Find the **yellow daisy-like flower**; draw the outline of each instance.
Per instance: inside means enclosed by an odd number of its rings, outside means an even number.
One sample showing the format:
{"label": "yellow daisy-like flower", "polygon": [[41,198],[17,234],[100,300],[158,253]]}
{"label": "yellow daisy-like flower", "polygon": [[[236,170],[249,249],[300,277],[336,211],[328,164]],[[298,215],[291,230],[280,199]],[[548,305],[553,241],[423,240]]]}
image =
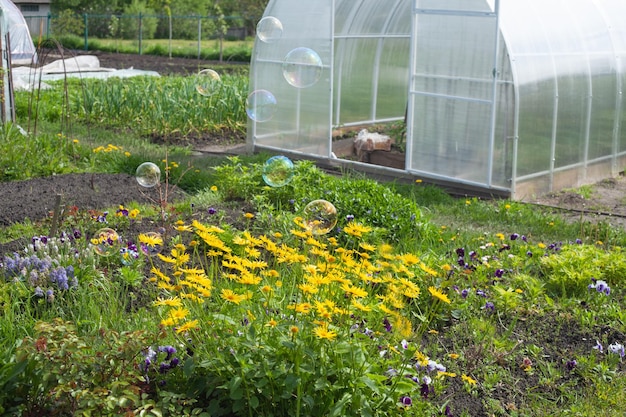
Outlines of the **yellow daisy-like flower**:
{"label": "yellow daisy-like flower", "polygon": [[459,354],[455,353],[449,353],[448,356],[449,357],[452,359],[457,359],[461,356]]}
{"label": "yellow daisy-like flower", "polygon": [[153,305],[158,306],[180,307],[182,306],[182,301],[177,297],[172,297],[165,299],[159,297],[155,302],[154,300]]}
{"label": "yellow daisy-like flower", "polygon": [[152,234],[140,234],[138,237],[139,242],[151,247],[153,247],[163,245],[163,240],[161,236],[160,235]]}
{"label": "yellow daisy-like flower", "polygon": [[355,286],[352,285],[348,283],[344,283],[341,287],[341,288],[347,295],[359,298],[367,297],[368,293],[367,291],[359,287]]}
{"label": "yellow daisy-like flower", "polygon": [[291,326],[289,330],[293,335],[297,334],[299,332],[299,328],[298,327],[294,325],[295,326]]}
{"label": "yellow daisy-like flower", "polygon": [[220,297],[226,301],[231,302],[235,304],[238,304],[246,298],[246,297],[236,293],[229,289],[222,289],[220,296]]}
{"label": "yellow daisy-like flower", "polygon": [[199,322],[196,318],[196,320],[193,320],[186,322],[177,328],[176,331],[177,334],[183,333],[193,329],[195,329],[199,327]]}
{"label": "yellow daisy-like flower", "polygon": [[270,285],[266,285],[262,287],[259,290],[265,294],[268,294],[272,292],[273,290]]}
{"label": "yellow daisy-like flower", "polygon": [[462,374],[461,377],[461,379],[471,385],[476,385],[477,381],[469,376],[464,374]]}
{"label": "yellow daisy-like flower", "polygon": [[244,215],[245,218],[250,219],[254,218],[256,216],[252,213],[246,212]]}
{"label": "yellow daisy-like flower", "polygon": [[275,328],[277,326],[278,322],[276,320],[272,319],[265,324],[265,326]]}
{"label": "yellow daisy-like flower", "polygon": [[175,325],[176,323],[176,322],[173,318],[169,317],[168,318],[161,320],[160,324],[165,327],[171,327]]}
{"label": "yellow daisy-like flower", "polygon": [[169,316],[177,322],[185,318],[189,314],[189,310],[183,307],[178,308],[171,311]]}
{"label": "yellow daisy-like flower", "polygon": [[356,237],[362,237],[363,234],[371,231],[373,229],[372,228],[364,225],[357,222],[351,222],[343,228],[343,232],[344,232],[349,235]]}
{"label": "yellow daisy-like flower", "polygon": [[428,289],[429,293],[435,298],[443,302],[450,304],[450,300],[447,295],[443,293],[433,286],[430,286]]}
{"label": "yellow daisy-like flower", "polygon": [[214,185],[210,187],[210,191],[215,192],[219,191],[218,190],[218,187]]}
{"label": "yellow daisy-like flower", "polygon": [[372,252],[376,250],[376,246],[370,244],[365,242],[361,242],[359,245],[359,247],[366,251]]}
{"label": "yellow daisy-like flower", "polygon": [[328,326],[326,325],[322,325],[324,326],[315,327],[317,328],[313,329],[313,334],[320,339],[332,341],[333,340],[337,337],[337,333],[331,330],[328,330]]}
{"label": "yellow daisy-like flower", "polygon": [[372,310],[372,308],[361,303],[355,299],[352,299],[351,304],[354,307],[358,310],[365,312],[368,312]]}
{"label": "yellow daisy-like flower", "polygon": [[307,283],[302,283],[304,284],[299,284],[298,287],[303,293],[311,295],[317,293],[318,289],[316,285],[311,284]]}

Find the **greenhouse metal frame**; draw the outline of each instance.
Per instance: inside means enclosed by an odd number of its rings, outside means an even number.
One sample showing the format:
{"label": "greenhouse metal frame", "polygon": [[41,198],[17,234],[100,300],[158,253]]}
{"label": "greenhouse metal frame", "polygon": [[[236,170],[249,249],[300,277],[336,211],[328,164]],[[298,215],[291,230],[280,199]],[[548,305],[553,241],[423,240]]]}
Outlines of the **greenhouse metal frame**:
{"label": "greenhouse metal frame", "polygon": [[[250,75],[248,142],[254,150],[265,150],[381,172],[394,176],[416,178],[521,200],[569,187],[576,187],[620,174],[626,166],[626,130],[621,126],[626,114],[623,91],[626,80],[626,3],[622,0],[524,0],[342,0],[271,0],[257,28]],[[406,122],[405,152],[400,168],[373,164],[338,153],[337,129]]]}

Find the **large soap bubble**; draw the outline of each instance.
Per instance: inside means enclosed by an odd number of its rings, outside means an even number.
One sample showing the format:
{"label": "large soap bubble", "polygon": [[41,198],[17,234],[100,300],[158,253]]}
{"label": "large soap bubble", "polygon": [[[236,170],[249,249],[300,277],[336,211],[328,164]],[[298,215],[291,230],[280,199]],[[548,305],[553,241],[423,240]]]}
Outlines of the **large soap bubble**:
{"label": "large soap bubble", "polygon": [[103,228],[96,232],[96,233],[91,240],[93,247],[94,252],[99,255],[105,257],[110,256],[114,254],[120,253],[121,243],[121,239],[118,233],[114,229],[108,228]]}
{"label": "large soap bubble", "polygon": [[336,207],[333,204],[325,200],[319,199],[321,200],[315,200],[306,205],[303,212],[303,222],[306,229],[316,235],[321,235],[330,232],[335,226],[338,220]]}
{"label": "large soap bubble", "polygon": [[283,26],[280,20],[272,16],[268,16],[261,19],[258,23],[256,27],[256,33],[258,38],[262,41],[266,43],[271,43],[281,38],[283,31]]}
{"label": "large soap bubble", "polygon": [[273,94],[266,90],[256,90],[249,95],[246,101],[246,112],[249,118],[257,122],[266,122],[272,118],[276,110],[277,101]]}
{"label": "large soap bubble", "polygon": [[321,76],[323,67],[321,58],[314,50],[304,47],[300,47],[292,50],[287,54],[282,65],[282,70],[285,80],[291,85],[298,88],[306,88],[312,86],[318,82]]}
{"label": "large soap bubble", "polygon": [[151,162],[145,162],[138,166],[136,173],[136,179],[139,184],[143,187],[150,188],[156,186],[160,181],[160,177],[161,173],[159,167],[155,164]]}
{"label": "large soap bubble", "polygon": [[263,166],[262,177],[266,184],[272,187],[281,187],[286,185],[292,180],[294,173],[294,166],[292,161],[284,156],[280,155],[278,156],[274,156],[268,159]]}
{"label": "large soap bubble", "polygon": [[220,75],[215,71],[211,69],[205,69],[196,74],[196,89],[198,93],[204,96],[210,96],[214,94],[218,88],[221,81]]}
{"label": "large soap bubble", "polygon": [[142,253],[147,256],[154,256],[158,254],[162,251],[163,247],[163,239],[160,233],[154,232],[149,232],[139,235],[140,248]]}

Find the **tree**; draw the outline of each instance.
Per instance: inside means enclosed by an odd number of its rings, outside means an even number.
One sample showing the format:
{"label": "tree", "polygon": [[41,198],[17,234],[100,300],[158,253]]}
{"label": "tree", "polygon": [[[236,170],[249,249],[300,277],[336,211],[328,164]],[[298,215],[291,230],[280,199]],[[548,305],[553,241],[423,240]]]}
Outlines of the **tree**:
{"label": "tree", "polygon": [[244,20],[248,35],[254,35],[256,25],[263,15],[264,11],[268,4],[269,0],[223,0],[218,2],[226,15],[240,15]]}
{"label": "tree", "polygon": [[121,34],[124,39],[137,39],[140,25],[141,24],[142,39],[153,39],[157,26],[157,18],[153,16],[155,14],[154,10],[148,8],[144,2],[139,0],[133,0],[131,4],[125,7],[124,12],[121,17],[120,26]]}

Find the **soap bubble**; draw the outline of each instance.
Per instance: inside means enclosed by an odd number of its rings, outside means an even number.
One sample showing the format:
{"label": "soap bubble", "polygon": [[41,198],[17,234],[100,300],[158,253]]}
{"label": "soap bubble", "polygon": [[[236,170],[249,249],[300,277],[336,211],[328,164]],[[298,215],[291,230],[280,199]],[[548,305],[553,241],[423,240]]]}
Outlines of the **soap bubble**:
{"label": "soap bubble", "polygon": [[325,200],[314,200],[305,206],[303,214],[303,220],[305,228],[314,234],[319,235],[325,234],[331,231],[336,224],[338,219],[337,214],[337,210],[333,204]]}
{"label": "soap bubble", "polygon": [[154,232],[148,232],[140,235],[139,237],[140,245],[140,249],[143,254],[149,256],[154,256],[158,254],[162,251],[163,247],[163,239],[160,233]]}
{"label": "soap bubble", "polygon": [[111,255],[120,253],[121,243],[121,239],[118,233],[114,229],[108,228],[103,228],[96,232],[96,233],[91,240],[93,247],[94,252],[99,255],[106,257]]}
{"label": "soap bubble", "polygon": [[246,101],[246,112],[249,118],[257,122],[264,122],[270,120],[273,116],[276,110],[276,106],[277,102],[276,99],[272,93],[266,90],[256,90],[249,95]]}
{"label": "soap bubble", "polygon": [[144,187],[149,188],[156,186],[160,181],[160,175],[161,175],[159,167],[155,164],[151,162],[145,162],[138,166],[136,173],[136,179],[139,184]]}
{"label": "soap bubble", "polygon": [[274,156],[268,159],[263,166],[262,177],[266,184],[272,187],[281,187],[287,185],[292,180],[294,173],[294,166],[292,161],[284,156],[280,155],[278,156]]}
{"label": "soap bubble", "polygon": [[313,50],[305,47],[300,47],[292,50],[287,54],[282,65],[282,70],[285,80],[291,85],[298,88],[306,88],[314,85],[320,79],[322,71],[322,61],[318,54]]}
{"label": "soap bubble", "polygon": [[215,71],[211,69],[205,69],[196,74],[196,89],[198,93],[204,96],[209,96],[215,93],[221,80],[220,75]]}
{"label": "soap bubble", "polygon": [[261,19],[258,23],[256,27],[257,37],[262,41],[266,43],[271,43],[281,38],[283,31],[283,26],[280,20],[272,16],[268,16]]}

